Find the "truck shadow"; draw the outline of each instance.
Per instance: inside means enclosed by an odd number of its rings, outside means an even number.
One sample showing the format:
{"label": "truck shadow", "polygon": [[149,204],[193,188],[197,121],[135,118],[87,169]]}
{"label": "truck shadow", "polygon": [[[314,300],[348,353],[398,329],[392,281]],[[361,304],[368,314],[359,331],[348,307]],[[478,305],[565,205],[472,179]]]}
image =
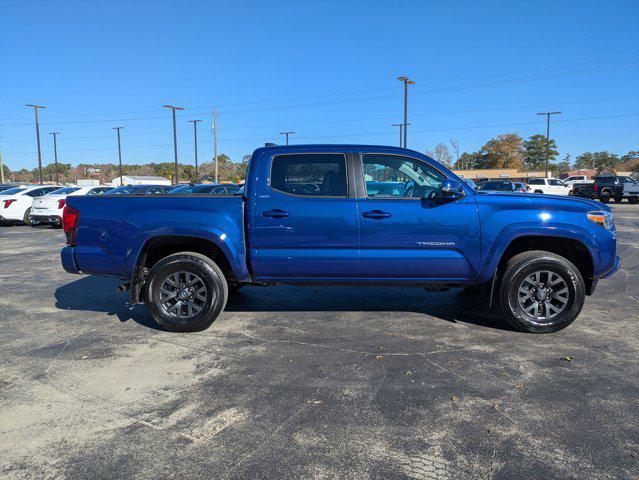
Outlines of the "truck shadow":
{"label": "truck shadow", "polygon": [[[458,289],[442,292],[427,292],[422,288],[370,287],[307,287],[280,286],[276,287],[245,287],[229,297],[225,312],[239,313],[249,312],[405,312],[422,314],[452,323],[465,323],[503,330],[513,329],[493,311],[489,312],[483,293],[468,292]],[[122,323],[131,320],[148,328],[159,329],[143,305],[129,306],[130,294],[116,291],[119,280],[115,278],[88,275],[60,287],[55,291],[56,307],[60,309],[98,312],[117,317]]]}

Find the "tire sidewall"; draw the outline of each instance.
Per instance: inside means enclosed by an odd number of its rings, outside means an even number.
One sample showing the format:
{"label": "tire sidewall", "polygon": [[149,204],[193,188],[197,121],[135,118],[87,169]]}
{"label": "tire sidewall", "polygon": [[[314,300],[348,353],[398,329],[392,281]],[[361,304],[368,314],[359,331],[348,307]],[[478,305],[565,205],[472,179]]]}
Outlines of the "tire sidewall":
{"label": "tire sidewall", "polygon": [[[531,259],[519,265],[513,270],[508,279],[504,278],[504,283],[500,293],[502,309],[510,324],[520,330],[533,333],[548,333],[560,330],[571,324],[577,317],[582,309],[585,298],[585,287],[579,271],[569,262],[550,257],[543,257],[535,259]],[[560,275],[567,285],[569,292],[569,302],[565,309],[549,323],[537,325],[527,319],[518,303],[518,289],[523,280],[532,273],[540,270],[547,270]]]}
{"label": "tire sidewall", "polygon": [[[150,271],[145,286],[145,304],[156,322],[161,326],[169,331],[180,332],[199,331],[208,328],[219,315],[224,308],[228,294],[228,289],[224,276],[219,268],[208,258],[195,254],[176,254],[159,261]],[[179,320],[166,313],[160,306],[159,298],[160,288],[167,276],[179,271],[190,272],[200,277],[207,289],[208,298],[202,311],[191,318]]]}

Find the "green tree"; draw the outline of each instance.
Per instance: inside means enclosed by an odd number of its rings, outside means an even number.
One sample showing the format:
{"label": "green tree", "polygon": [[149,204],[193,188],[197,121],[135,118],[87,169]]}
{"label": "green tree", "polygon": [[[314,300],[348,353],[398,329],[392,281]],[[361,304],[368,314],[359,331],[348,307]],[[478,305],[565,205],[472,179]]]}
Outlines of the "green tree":
{"label": "green tree", "polygon": [[11,171],[7,165],[4,164],[2,165],[4,177],[5,178],[5,182],[9,180],[10,177],[11,179]]}
{"label": "green tree", "polygon": [[545,135],[535,134],[530,137],[523,145],[524,151],[524,165],[530,170],[536,171],[545,169],[546,159],[548,155],[548,162],[553,162],[556,158],[559,152],[556,149],[556,144],[554,139],[550,139],[548,152],[547,150],[546,139]]}
{"label": "green tree", "polygon": [[481,168],[480,165],[484,164],[484,155],[480,152],[471,152],[473,153],[464,152],[460,156],[456,163],[454,165],[456,169],[464,169]]}
{"label": "green tree", "polygon": [[570,171],[572,167],[571,155],[566,153],[565,157],[556,165],[558,173],[566,173]]}
{"label": "green tree", "polygon": [[593,169],[597,170],[602,169],[614,169],[619,163],[619,158],[616,154],[612,154],[606,151],[600,152],[586,152],[576,157],[574,167],[580,169]]}

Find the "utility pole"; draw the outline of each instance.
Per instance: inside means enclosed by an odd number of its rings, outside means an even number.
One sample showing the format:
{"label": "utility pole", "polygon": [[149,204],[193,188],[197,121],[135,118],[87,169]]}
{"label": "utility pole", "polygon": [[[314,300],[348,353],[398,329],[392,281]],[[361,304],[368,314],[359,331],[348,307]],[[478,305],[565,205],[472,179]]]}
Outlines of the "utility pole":
{"label": "utility pole", "polygon": [[546,150],[545,173],[544,177],[548,177],[549,162],[550,154],[550,148],[549,144],[550,140],[549,136],[550,126],[550,119],[551,115],[561,114],[563,112],[556,111],[554,112],[541,112],[536,115],[543,115],[547,116],[547,122],[546,145]]}
{"label": "utility pole", "polygon": [[193,123],[194,131],[194,143],[195,165],[195,177],[197,183],[198,177],[198,149],[197,128],[197,123],[202,121],[200,120],[189,120],[190,123]]}
{"label": "utility pole", "polygon": [[123,186],[123,173],[122,162],[121,145],[120,130],[124,128],[125,127],[113,127],[112,129],[116,130],[117,132],[118,152],[119,164],[119,168],[120,186]]}
{"label": "utility pole", "polygon": [[403,145],[403,123],[399,123],[397,124],[393,124],[390,126],[395,127],[399,127],[399,147],[401,148]]}
{"label": "utility pole", "polygon": [[296,133],[292,131],[285,131],[283,132],[279,132],[280,135],[285,135],[285,145],[289,146],[289,135],[294,134]]}
{"label": "utility pole", "polygon": [[38,109],[42,108],[43,110],[46,106],[37,105],[33,104],[26,104],[27,108],[28,107],[34,108],[35,116],[36,136],[37,140],[38,160],[39,178],[39,182],[42,186],[43,183],[42,172],[41,148],[40,141],[39,124]]}
{"label": "utility pole", "polygon": [[413,85],[416,83],[410,80],[407,76],[401,76],[396,79],[404,83],[404,119],[403,126],[404,124],[403,131],[403,147],[407,149],[407,131],[408,123],[407,119],[408,99],[408,85]]}
{"label": "utility pole", "polygon": [[172,110],[173,128],[174,152],[175,174],[174,172],[175,178],[175,185],[178,185],[179,178],[178,167],[178,153],[177,144],[176,121],[176,110],[184,110],[184,108],[171,105],[163,105],[164,108],[169,108]]}
{"label": "utility pole", "polygon": [[217,143],[217,118],[216,107],[213,107],[213,124],[214,146],[214,153],[215,175],[215,184],[219,183],[219,168],[218,164]]}
{"label": "utility pole", "polygon": [[49,134],[53,135],[54,145],[54,150],[55,174],[54,172],[56,185],[59,185],[58,178],[58,167],[57,146],[57,136],[61,133],[57,132],[52,132]]}
{"label": "utility pole", "polygon": [[[1,148],[0,149],[0,184],[3,184],[5,180],[4,177],[4,172],[2,159],[2,155]],[[0,138],[2,138],[1,136]]]}

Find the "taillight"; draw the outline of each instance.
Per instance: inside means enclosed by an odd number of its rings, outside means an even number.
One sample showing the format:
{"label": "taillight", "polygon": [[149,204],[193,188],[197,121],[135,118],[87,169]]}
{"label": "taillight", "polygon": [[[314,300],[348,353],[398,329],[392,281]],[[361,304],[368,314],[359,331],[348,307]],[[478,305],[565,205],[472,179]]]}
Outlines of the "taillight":
{"label": "taillight", "polygon": [[9,200],[4,200],[4,208],[8,208],[12,203],[16,201],[16,199],[7,199]]}
{"label": "taillight", "polygon": [[593,188],[595,193],[596,192],[598,191],[598,185],[596,184],[594,184]]}
{"label": "taillight", "polygon": [[75,246],[77,224],[79,217],[79,211],[74,208],[69,206],[65,206],[63,213],[63,229],[66,235],[67,245],[70,246]]}
{"label": "taillight", "polygon": [[58,208],[60,209],[64,208],[66,204],[66,200],[65,199],[61,199],[60,201],[59,199]]}

